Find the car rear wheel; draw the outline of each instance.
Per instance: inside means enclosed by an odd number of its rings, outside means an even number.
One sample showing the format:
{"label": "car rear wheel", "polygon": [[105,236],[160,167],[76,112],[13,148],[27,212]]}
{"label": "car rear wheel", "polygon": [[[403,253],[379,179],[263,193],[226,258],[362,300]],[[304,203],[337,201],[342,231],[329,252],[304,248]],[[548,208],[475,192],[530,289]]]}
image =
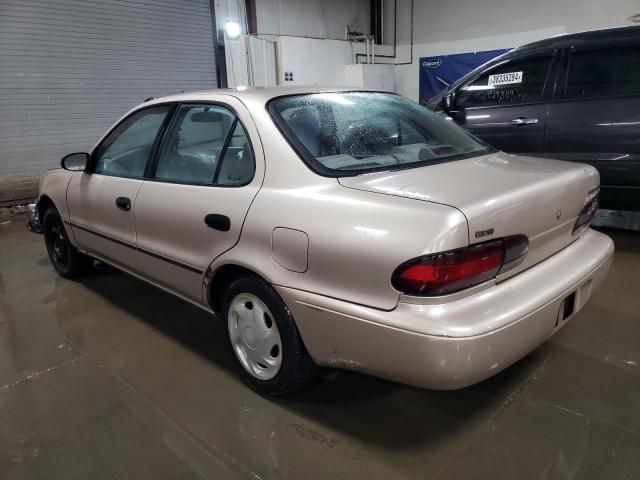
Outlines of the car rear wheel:
{"label": "car rear wheel", "polygon": [[70,243],[65,230],[63,222],[58,212],[55,208],[48,208],[43,217],[43,230],[46,248],[51,262],[58,273],[65,278],[74,278],[87,274],[93,267],[94,259],[80,252]]}
{"label": "car rear wheel", "polygon": [[251,387],[260,393],[276,396],[281,396],[293,393],[311,384],[315,378],[318,369],[305,347],[290,312],[275,290],[267,283],[258,277],[246,276],[235,280],[230,286],[223,304],[222,314],[226,322],[229,341],[236,358],[241,367],[244,378]]}

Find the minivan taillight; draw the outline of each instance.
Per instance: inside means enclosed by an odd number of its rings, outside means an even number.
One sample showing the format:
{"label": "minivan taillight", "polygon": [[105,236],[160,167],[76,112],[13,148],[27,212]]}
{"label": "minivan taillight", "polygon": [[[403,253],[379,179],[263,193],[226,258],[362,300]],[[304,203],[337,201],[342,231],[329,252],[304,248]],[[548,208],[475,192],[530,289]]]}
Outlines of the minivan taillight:
{"label": "minivan taillight", "polygon": [[404,294],[415,296],[436,296],[450,294],[484,282],[507,270],[512,268],[522,261],[528,250],[528,238],[522,234],[508,237],[454,250],[418,257],[408,261],[397,267],[392,276],[392,286]]}
{"label": "minivan taillight", "polygon": [[587,203],[582,210],[579,215],[573,228],[572,235],[579,233],[587,227],[595,216],[597,212],[599,204],[599,196],[597,195]]}

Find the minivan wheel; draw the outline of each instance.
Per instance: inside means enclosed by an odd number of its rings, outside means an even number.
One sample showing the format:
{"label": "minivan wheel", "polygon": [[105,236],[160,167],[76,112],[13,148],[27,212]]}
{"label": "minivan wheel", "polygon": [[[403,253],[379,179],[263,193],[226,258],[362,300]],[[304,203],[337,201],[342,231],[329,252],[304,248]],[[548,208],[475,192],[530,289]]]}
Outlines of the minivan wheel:
{"label": "minivan wheel", "polygon": [[227,331],[230,344],[236,358],[241,367],[244,378],[251,387],[260,393],[276,396],[281,396],[293,393],[311,384],[316,377],[318,369],[305,347],[289,310],[277,293],[271,286],[259,277],[247,276],[234,280],[228,289],[222,308],[222,316],[226,321]]}
{"label": "minivan wheel", "polygon": [[92,258],[78,251],[69,241],[64,226],[63,222],[58,212],[55,208],[48,208],[44,214],[42,224],[46,248],[51,262],[58,273],[65,278],[74,278],[84,275],[90,271],[94,262]]}

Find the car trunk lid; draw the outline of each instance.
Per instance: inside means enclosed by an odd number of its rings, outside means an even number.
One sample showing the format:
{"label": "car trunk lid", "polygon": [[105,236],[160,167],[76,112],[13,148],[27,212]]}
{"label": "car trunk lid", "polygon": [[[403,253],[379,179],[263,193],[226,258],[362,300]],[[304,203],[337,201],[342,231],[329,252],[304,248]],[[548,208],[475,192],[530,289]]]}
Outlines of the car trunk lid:
{"label": "car trunk lid", "polygon": [[571,235],[576,219],[585,204],[598,192],[599,176],[594,168],[583,164],[512,155],[499,152],[490,155],[404,170],[380,172],[350,177],[341,177],[338,182],[345,187],[448,205],[459,209],[467,218],[469,229],[469,243],[473,244],[497,238],[520,234],[526,235],[529,240],[529,251],[523,262],[516,268],[499,275],[498,281],[509,277],[541,261],[567,246],[579,236]]}

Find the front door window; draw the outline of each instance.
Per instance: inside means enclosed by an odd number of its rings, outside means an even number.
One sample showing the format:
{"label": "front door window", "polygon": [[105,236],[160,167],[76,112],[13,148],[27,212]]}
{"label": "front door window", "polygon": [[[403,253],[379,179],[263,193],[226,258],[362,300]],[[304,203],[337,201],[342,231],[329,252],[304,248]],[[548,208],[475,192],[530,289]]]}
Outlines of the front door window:
{"label": "front door window", "polygon": [[537,103],[542,101],[543,90],[551,60],[551,56],[543,56],[517,61],[510,61],[487,72],[475,80],[461,88],[455,102],[456,109],[478,107],[493,107]]}
{"label": "front door window", "polygon": [[95,161],[94,173],[130,178],[143,178],[148,158],[158,133],[165,119],[171,108],[168,104],[155,107],[151,107],[134,113],[124,120],[113,130],[107,136],[101,143],[94,153]]}

